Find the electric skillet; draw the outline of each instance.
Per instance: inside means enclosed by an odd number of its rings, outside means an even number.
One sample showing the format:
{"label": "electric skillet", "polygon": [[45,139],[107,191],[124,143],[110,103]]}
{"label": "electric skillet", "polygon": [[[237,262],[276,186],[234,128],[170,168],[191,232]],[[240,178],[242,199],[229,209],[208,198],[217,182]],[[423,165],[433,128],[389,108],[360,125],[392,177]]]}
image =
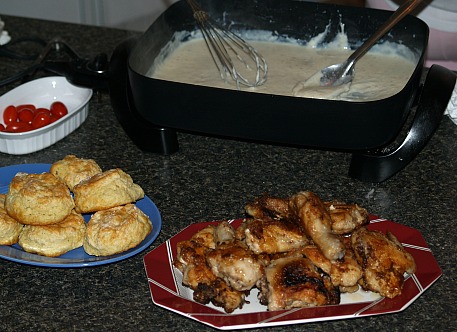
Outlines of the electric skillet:
{"label": "electric skillet", "polygon": [[[342,151],[352,153],[352,159],[349,171],[350,176],[366,182],[381,182],[391,177],[407,165],[427,143],[439,124],[454,88],[456,77],[455,73],[436,65],[429,69],[424,80],[423,64],[428,38],[428,26],[414,16],[407,16],[380,41],[396,42],[407,46],[416,56],[416,68],[403,89],[389,98],[366,102],[353,102],[291,97],[214,88],[154,79],[148,76],[152,63],[166,45],[180,36],[184,39],[198,28],[186,0],[180,0],[168,8],[141,37],[126,40],[115,49],[109,62],[104,56],[86,62],[79,60],[65,67],[48,64],[46,69],[66,76],[72,84],[109,89],[113,108],[118,119],[128,135],[142,150],[167,155],[179,150],[178,131],[273,144],[282,144],[307,148]],[[278,38],[289,37],[306,42],[329,27],[328,40],[332,40],[343,22],[351,47],[356,47],[390,16],[391,12],[381,10],[289,0],[280,1],[270,0],[199,0],[200,4],[214,19],[222,24],[229,23],[232,31],[257,30],[272,31]]]}

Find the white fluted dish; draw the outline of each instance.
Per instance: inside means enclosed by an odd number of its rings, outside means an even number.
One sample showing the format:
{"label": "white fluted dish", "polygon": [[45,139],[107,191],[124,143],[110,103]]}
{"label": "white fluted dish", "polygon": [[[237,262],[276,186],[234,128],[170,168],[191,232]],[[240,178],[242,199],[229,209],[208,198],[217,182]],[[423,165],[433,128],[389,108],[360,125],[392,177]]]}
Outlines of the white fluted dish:
{"label": "white fluted dish", "polygon": [[23,84],[6,93],[0,97],[0,123],[3,123],[3,111],[9,105],[34,104],[37,108],[42,107],[49,108],[53,101],[61,101],[67,106],[68,114],[49,125],[31,131],[20,133],[16,133],[0,132],[0,152],[16,155],[26,154],[38,151],[50,146],[64,138],[78,128],[86,119],[88,115],[89,107],[88,103],[93,93],[91,89],[78,87],[69,83],[65,77],[55,76],[37,79]]}

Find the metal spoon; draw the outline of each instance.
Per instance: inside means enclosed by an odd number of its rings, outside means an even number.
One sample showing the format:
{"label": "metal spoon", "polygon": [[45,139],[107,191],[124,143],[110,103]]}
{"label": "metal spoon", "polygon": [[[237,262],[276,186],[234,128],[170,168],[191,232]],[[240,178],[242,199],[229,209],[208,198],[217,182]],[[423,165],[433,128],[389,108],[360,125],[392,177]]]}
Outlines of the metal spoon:
{"label": "metal spoon", "polygon": [[382,26],[355,51],[348,57],[348,59],[341,63],[332,65],[321,70],[322,74],[320,81],[321,86],[338,86],[352,81],[354,74],[354,70],[355,64],[372,46],[394,26],[414,9],[423,0],[407,0],[400,6],[398,8]]}

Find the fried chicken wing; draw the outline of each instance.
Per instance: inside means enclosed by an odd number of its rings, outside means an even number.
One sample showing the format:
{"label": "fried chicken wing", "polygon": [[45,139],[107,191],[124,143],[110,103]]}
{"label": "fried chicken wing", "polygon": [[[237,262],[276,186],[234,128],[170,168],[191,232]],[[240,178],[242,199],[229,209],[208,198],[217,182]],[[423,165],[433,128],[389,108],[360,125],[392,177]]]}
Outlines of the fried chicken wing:
{"label": "fried chicken wing", "polygon": [[216,276],[222,279],[235,290],[242,291],[250,290],[262,276],[264,272],[264,266],[243,242],[235,242],[228,244],[222,244],[207,254],[206,260],[212,271]]}
{"label": "fried chicken wing", "polygon": [[289,202],[288,198],[281,198],[269,196],[265,194],[257,198],[253,202],[246,204],[245,209],[246,213],[255,219],[266,220],[280,220],[289,217]]}
{"label": "fried chicken wing", "polygon": [[321,251],[328,260],[337,260],[343,258],[345,251],[345,247],[340,237],[332,232],[331,224],[331,218],[323,202],[318,196],[311,192],[300,192],[300,193],[293,195],[290,200],[290,206],[291,208],[299,218],[299,222],[305,233]]}
{"label": "fried chicken wing", "polygon": [[[245,293],[233,289],[213,273],[211,268],[207,263],[207,255],[213,251],[212,246],[214,246],[214,235],[215,227],[207,227],[194,235],[191,240],[182,241],[177,244],[177,256],[173,263],[183,274],[183,279],[182,284],[194,290],[193,297],[195,301],[204,304],[212,303],[223,308],[228,313],[232,312],[236,309],[242,307],[245,302]],[[205,243],[208,247],[200,243]]]}
{"label": "fried chicken wing", "polygon": [[245,222],[241,229],[243,233],[238,232],[238,237],[244,240],[251,250],[255,253],[260,254],[260,253],[273,254],[285,252],[299,247],[309,242],[307,237],[294,220],[296,216],[291,214],[289,203],[289,198],[285,199],[263,195],[245,206],[245,211],[252,219]]}
{"label": "fried chicken wing", "polygon": [[245,303],[246,292],[237,291],[233,289],[222,280],[218,278],[215,282],[210,285],[210,289],[205,289],[205,291],[200,291],[200,294],[211,294],[211,302],[216,306],[224,308],[224,312],[231,313],[236,309],[242,308]]}
{"label": "fried chicken wing", "polygon": [[326,208],[330,215],[332,232],[336,234],[347,234],[364,225],[369,222],[368,214],[367,210],[361,207],[356,204],[348,204],[343,202],[337,201],[332,201],[328,202],[323,202]]}
{"label": "fried chicken wing", "polygon": [[321,273],[318,269],[309,259],[299,255],[292,255],[274,260],[266,269],[264,278],[257,284],[260,289],[259,297],[260,303],[267,305],[268,310],[276,310],[316,306],[326,305],[339,303],[340,299],[338,288],[333,286],[329,276]]}
{"label": "fried chicken wing", "polygon": [[253,252],[257,254],[263,253],[270,254],[274,254],[289,251],[301,247],[309,242],[307,238],[300,229],[291,223],[287,223],[283,221],[273,220],[256,220],[248,221],[244,229],[244,241]]}
{"label": "fried chicken wing", "polygon": [[209,267],[206,262],[206,254],[210,249],[192,240],[188,240],[186,241],[182,241],[177,244],[177,256],[175,261],[173,262],[175,267],[179,269],[183,274],[183,285],[184,285],[196,290],[199,284],[211,284],[216,278]]}
{"label": "fried chicken wing", "polygon": [[204,228],[196,233],[192,236],[191,240],[205,247],[213,249],[216,247],[215,230],[215,226],[213,225],[209,225]]}
{"label": "fried chicken wing", "polygon": [[215,227],[214,232],[214,241],[216,245],[217,246],[223,244],[233,243],[235,241],[236,237],[236,233],[235,229],[231,226],[231,224],[226,221],[222,221]]}
{"label": "fried chicken wing", "polygon": [[411,274],[415,272],[416,265],[412,255],[407,252],[393,234],[389,233],[385,234],[379,231],[371,231],[365,228],[361,228],[352,233],[352,245],[357,260],[362,267],[364,271],[360,284],[366,290],[377,292],[386,297],[392,298],[400,294],[402,290],[404,281],[404,273]]}
{"label": "fried chicken wing", "polygon": [[301,250],[305,256],[311,260],[313,264],[320,268],[330,276],[333,285],[340,287],[341,292],[355,292],[358,288],[358,282],[363,274],[362,268],[357,261],[350,245],[350,239],[348,239],[348,245],[345,251],[345,254],[341,260],[334,261],[328,260],[316,246],[310,245],[303,247]]}
{"label": "fried chicken wing", "polygon": [[211,303],[218,307],[222,307],[226,313],[232,313],[235,309],[242,308],[245,303],[246,293],[234,290],[229,286],[222,280],[217,277],[213,282],[209,283],[201,283],[194,289],[193,298],[196,302],[203,304]]}

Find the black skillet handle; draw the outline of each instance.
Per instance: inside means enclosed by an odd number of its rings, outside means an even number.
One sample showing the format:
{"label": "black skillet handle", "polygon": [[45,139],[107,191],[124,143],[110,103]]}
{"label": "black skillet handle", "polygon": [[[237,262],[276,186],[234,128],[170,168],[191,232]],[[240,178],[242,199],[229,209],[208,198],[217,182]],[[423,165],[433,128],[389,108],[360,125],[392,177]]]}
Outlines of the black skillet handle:
{"label": "black skillet handle", "polygon": [[118,45],[113,54],[110,61],[109,72],[109,88],[112,106],[115,114],[118,120],[127,134],[140,149],[146,152],[158,153],[164,155],[169,155],[179,150],[179,147],[176,131],[172,129],[160,127],[148,122],[141,117],[137,111],[133,102],[130,87],[128,73],[128,60],[129,52],[136,42],[136,38],[131,38]]}
{"label": "black skillet handle", "polygon": [[104,54],[99,54],[92,59],[88,60],[79,57],[65,44],[59,41],[54,41],[52,45],[57,44],[64,46],[68,53],[72,55],[72,61],[47,61],[43,62],[43,69],[66,77],[69,82],[78,86],[82,86],[97,90],[108,90],[110,95],[111,102],[115,115],[126,133],[135,144],[142,150],[146,152],[152,152],[167,155],[174,153],[179,149],[176,132],[172,129],[159,127],[144,120],[136,110],[132,99],[129,82],[128,71],[128,57],[137,40],[133,37],[126,40],[117,46],[110,59]]}
{"label": "black skillet handle", "polygon": [[412,161],[428,142],[438,127],[440,123],[454,89],[457,77],[455,73],[445,68],[438,65],[432,65],[425,80],[414,118],[412,122],[411,127],[404,140],[397,148],[384,154],[382,150],[374,151],[370,153],[353,154],[349,170],[349,175],[353,178],[366,182],[381,182],[386,180],[401,170]]}

